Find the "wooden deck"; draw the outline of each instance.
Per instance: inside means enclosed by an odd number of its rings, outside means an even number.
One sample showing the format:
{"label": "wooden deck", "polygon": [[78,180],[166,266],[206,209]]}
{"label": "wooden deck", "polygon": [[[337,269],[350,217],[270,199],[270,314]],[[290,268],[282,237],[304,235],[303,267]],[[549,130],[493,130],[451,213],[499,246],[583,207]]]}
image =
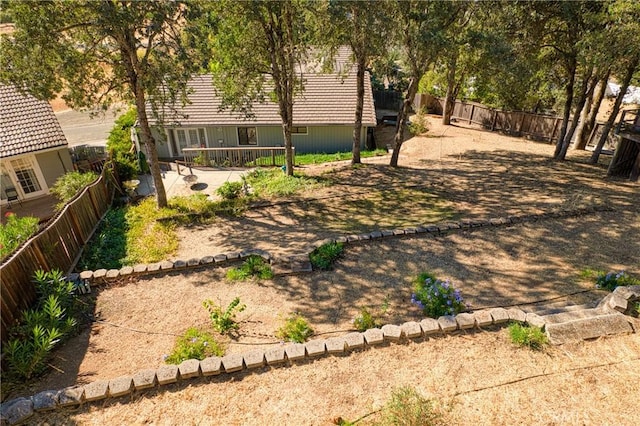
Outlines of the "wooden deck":
{"label": "wooden deck", "polygon": [[37,198],[20,202],[16,201],[12,202],[10,207],[6,204],[0,205],[2,223],[4,224],[6,221],[5,215],[10,211],[20,217],[27,216],[31,216],[39,218],[41,223],[45,222],[53,216],[54,212],[54,208],[58,201],[53,195],[46,195]]}

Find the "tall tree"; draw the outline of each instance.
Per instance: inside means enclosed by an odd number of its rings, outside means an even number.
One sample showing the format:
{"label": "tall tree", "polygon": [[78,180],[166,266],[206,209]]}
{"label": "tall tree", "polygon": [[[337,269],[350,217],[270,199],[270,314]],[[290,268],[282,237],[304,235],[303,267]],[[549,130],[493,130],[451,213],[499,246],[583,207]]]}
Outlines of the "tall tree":
{"label": "tall tree", "polygon": [[230,0],[211,3],[209,5],[214,32],[211,47],[215,59],[209,63],[214,85],[222,96],[223,106],[251,117],[253,104],[268,99],[277,102],[281,121],[286,153],[286,173],[293,176],[293,151],[291,134],[293,123],[294,95],[303,90],[303,81],[300,77],[300,66],[307,51],[304,26],[306,12],[303,2],[298,0],[265,2],[256,0],[241,2]]}
{"label": "tall tree", "polygon": [[153,114],[158,118],[159,105],[166,101],[186,100],[186,83],[199,64],[182,31],[188,29],[191,16],[197,11],[191,3],[163,0],[148,2],[105,0],[98,1],[80,0],[72,2],[53,0],[44,2],[12,1],[6,4],[12,14],[16,28],[14,33],[3,36],[0,46],[0,80],[14,85],[41,99],[52,99],[61,93],[64,100],[73,108],[106,108],[115,102],[128,101],[135,103],[142,141],[148,152],[158,206],[167,206],[167,199],[160,171],[156,146],[149,123],[149,115]]}
{"label": "tall tree", "polygon": [[572,149],[579,150],[583,150],[585,149],[592,131],[594,127],[600,107],[604,98],[611,69],[609,66],[603,75],[598,77],[597,90],[596,92],[592,94],[593,98],[589,100],[588,108],[584,108],[580,119],[581,125],[577,131],[575,143]]}
{"label": "tall tree", "polygon": [[402,50],[403,62],[409,82],[407,88],[403,94],[403,102],[398,115],[390,166],[398,166],[399,153],[404,140],[404,133],[410,111],[421,79],[428,69],[433,65],[445,44],[444,31],[455,21],[463,3],[435,2],[427,2],[412,0],[393,3],[393,16],[397,43]]}

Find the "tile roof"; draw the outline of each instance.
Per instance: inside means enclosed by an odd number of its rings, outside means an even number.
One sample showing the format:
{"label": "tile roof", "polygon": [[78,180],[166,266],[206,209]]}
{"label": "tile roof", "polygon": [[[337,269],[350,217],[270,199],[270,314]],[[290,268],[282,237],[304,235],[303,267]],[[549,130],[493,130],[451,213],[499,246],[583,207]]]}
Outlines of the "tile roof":
{"label": "tile roof", "polygon": [[[304,74],[304,91],[295,97],[293,111],[293,122],[294,126],[333,125],[348,125],[354,122],[357,92],[356,87],[356,76],[353,72],[347,75],[331,74]],[[247,118],[242,114],[228,110],[220,111],[221,99],[217,95],[212,83],[212,75],[201,75],[193,78],[189,84],[192,92],[189,96],[190,103],[176,113],[165,111],[165,124],[185,126],[213,126],[238,125],[238,123],[251,123],[257,125],[281,125],[281,119],[278,113],[278,105],[274,102],[254,103],[251,118]],[[365,74],[365,97],[363,115],[363,126],[375,126],[376,118],[369,74]],[[156,124],[156,120],[150,120],[151,124]]]}
{"label": "tile roof", "polygon": [[4,158],[31,152],[62,146],[67,146],[67,141],[51,107],[48,102],[39,100],[32,96],[21,94],[14,86],[0,85],[0,158]]}

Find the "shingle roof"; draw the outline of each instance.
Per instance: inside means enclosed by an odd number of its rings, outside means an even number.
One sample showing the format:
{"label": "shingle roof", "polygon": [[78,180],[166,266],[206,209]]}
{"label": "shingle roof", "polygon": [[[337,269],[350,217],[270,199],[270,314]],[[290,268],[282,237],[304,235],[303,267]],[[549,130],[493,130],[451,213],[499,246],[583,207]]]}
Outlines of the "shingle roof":
{"label": "shingle roof", "polygon": [[21,94],[14,86],[0,85],[0,158],[8,157],[31,152],[67,145],[67,141],[50,105],[45,101],[41,101],[32,96]]}
{"label": "shingle roof", "polygon": [[[328,125],[346,125],[354,123],[357,93],[355,72],[345,76],[334,74],[304,74],[304,91],[295,97],[293,112],[293,124],[297,126]],[[281,119],[278,113],[278,105],[274,102],[254,103],[252,112],[254,117],[246,118],[242,113],[234,113],[228,110],[220,111],[221,99],[216,94],[210,74],[193,77],[189,84],[193,92],[189,96],[190,103],[176,113],[165,112],[165,124],[177,124],[183,126],[215,126],[236,125],[240,122],[250,122],[257,125],[281,125]],[[363,126],[375,126],[376,119],[369,75],[365,74],[365,96],[363,114]],[[150,124],[157,124],[153,119]]]}

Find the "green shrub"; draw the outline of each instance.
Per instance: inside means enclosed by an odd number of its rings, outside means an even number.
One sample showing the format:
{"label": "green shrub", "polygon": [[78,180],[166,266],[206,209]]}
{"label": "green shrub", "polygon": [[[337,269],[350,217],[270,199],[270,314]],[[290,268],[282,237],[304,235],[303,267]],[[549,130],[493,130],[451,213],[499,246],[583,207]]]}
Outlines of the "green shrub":
{"label": "green shrub", "polygon": [[428,121],[427,116],[421,109],[414,116],[409,124],[409,130],[412,135],[418,136],[428,132],[429,128],[428,127]]}
{"label": "green shrub", "polygon": [[299,314],[292,314],[287,318],[282,326],[277,330],[276,335],[286,341],[290,341],[300,343],[304,342],[313,335],[313,330],[309,325],[306,319]]}
{"label": "green shrub", "polygon": [[137,176],[139,172],[145,172],[139,168],[142,162],[144,167],[146,167],[146,160],[140,161],[136,156],[131,138],[131,129],[134,125],[137,118],[136,107],[132,107],[125,113],[117,118],[106,142],[107,149],[111,155],[116,167],[116,171],[118,176],[121,181],[125,181],[133,179]]}
{"label": "green shrub", "polygon": [[596,288],[601,289],[612,291],[619,286],[623,286],[640,285],[640,279],[631,276],[624,271],[619,271],[618,273],[610,272],[605,274],[604,272],[599,273],[596,279]]}
{"label": "green shrub", "polygon": [[127,236],[128,226],[125,216],[126,208],[115,208],[108,211],[90,241],[86,246],[78,263],[78,269],[83,270],[112,269],[119,269],[125,265],[124,261],[127,255]]}
{"label": "green shrub", "polygon": [[221,186],[216,190],[216,193],[225,200],[230,200],[240,198],[242,194],[244,186],[242,182],[231,182],[227,181]]}
{"label": "green shrub", "polygon": [[524,346],[534,350],[541,350],[548,342],[547,337],[540,327],[531,326],[527,324],[514,323],[516,322],[510,324],[508,328],[510,337],[512,342],[520,346]]}
{"label": "green shrub", "polygon": [[326,270],[332,269],[333,264],[342,254],[344,250],[344,247],[342,243],[334,242],[330,242],[322,245],[314,250],[310,255],[310,261],[315,269]]}
{"label": "green shrub", "polygon": [[26,216],[24,217],[19,217],[14,213],[8,211],[5,215],[6,219],[6,224],[0,226],[0,259],[3,259],[14,252],[17,248],[37,232],[39,220],[35,217]]}
{"label": "green shrub", "polygon": [[203,306],[208,310],[212,325],[215,330],[222,334],[225,334],[239,327],[235,319],[236,314],[245,310],[247,305],[240,304],[240,297],[236,297],[227,307],[227,308],[223,310],[221,305],[217,304],[210,299],[203,301]]}
{"label": "green shrub", "polygon": [[432,273],[424,272],[417,277],[414,281],[414,292],[411,298],[411,302],[420,308],[425,316],[436,318],[445,315],[454,315],[467,309],[459,291],[453,287],[449,279],[443,281],[437,278]]}
{"label": "green shrub", "polygon": [[51,351],[59,341],[71,332],[76,327],[75,312],[75,298],[73,294],[74,287],[73,283],[67,282],[64,276],[60,271],[55,270],[50,272],[36,271],[35,280],[38,297],[34,308],[22,312],[22,323],[11,330],[9,339],[3,350],[9,370],[9,374],[20,379],[28,379],[43,372],[46,368]]}
{"label": "green shrub", "polygon": [[414,388],[408,387],[401,387],[393,391],[391,399],[382,409],[380,421],[374,424],[381,425],[425,426],[447,424],[442,413],[438,410],[433,401],[422,396]]}
{"label": "green shrub", "polygon": [[240,267],[229,269],[226,275],[227,279],[234,281],[242,281],[256,276],[259,279],[271,279],[274,275],[270,265],[261,257],[256,255],[252,255],[247,258]]}
{"label": "green shrub", "polygon": [[189,328],[184,335],[177,339],[173,349],[172,353],[165,358],[166,364],[179,364],[184,361],[190,359],[202,360],[208,357],[215,356],[223,356],[224,350],[211,334],[194,328]]}
{"label": "green shrub", "polygon": [[60,202],[56,206],[56,210],[61,210],[65,205],[69,201],[78,193],[97,179],[98,175],[93,172],[88,172],[84,173],[77,171],[71,171],[59,177],[51,189],[51,191]]}

